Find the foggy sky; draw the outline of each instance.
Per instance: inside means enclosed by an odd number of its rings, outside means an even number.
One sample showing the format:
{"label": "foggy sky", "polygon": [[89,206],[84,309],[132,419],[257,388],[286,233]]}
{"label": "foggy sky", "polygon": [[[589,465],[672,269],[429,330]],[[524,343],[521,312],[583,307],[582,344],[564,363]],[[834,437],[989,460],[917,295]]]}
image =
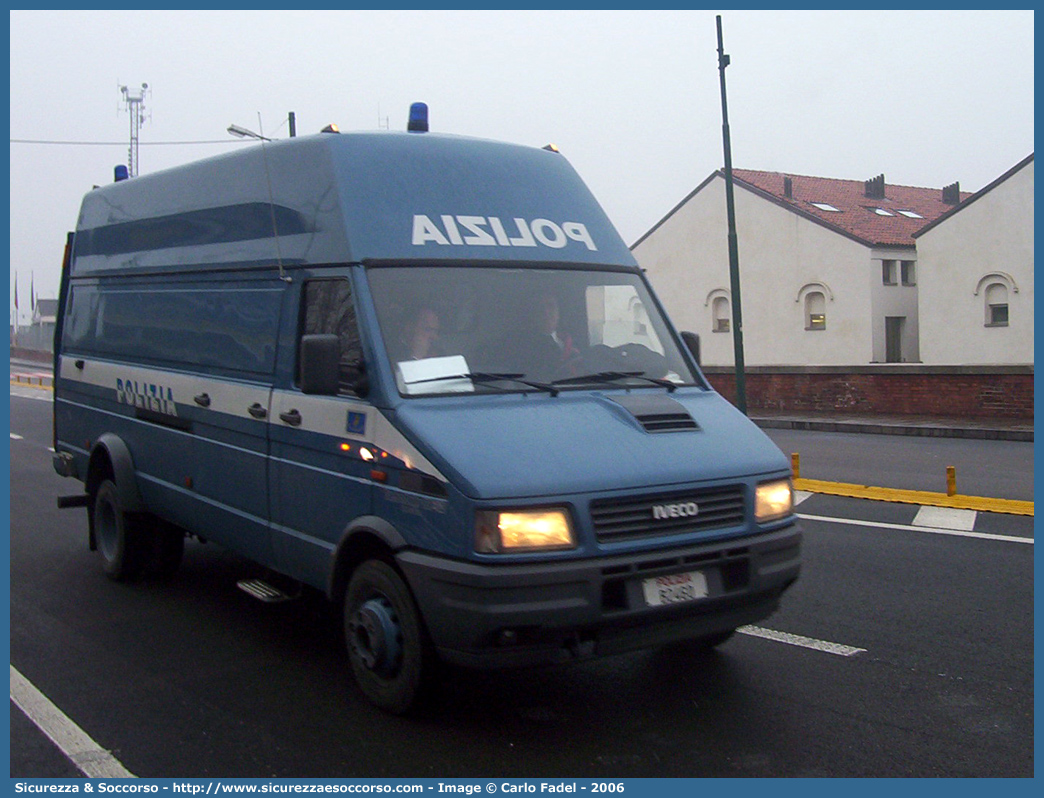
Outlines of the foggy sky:
{"label": "foggy sky", "polygon": [[56,297],[65,233],[75,227],[81,196],[93,186],[111,181],[115,164],[127,162],[130,122],[118,86],[148,84],[139,155],[142,174],[248,145],[225,133],[231,122],[277,138],[287,136],[287,114],[296,113],[298,135],[316,132],[332,121],[343,130],[405,128],[409,104],[417,100],[429,103],[432,130],[540,146],[553,142],[579,171],[629,244],[635,241],[723,162],[715,13],[722,14],[734,167],[861,180],[884,173],[889,183],[936,187],[959,181],[963,191],[979,190],[1033,151],[1034,12],[672,11],[11,11],[11,42],[11,297],[17,270],[22,323],[28,321],[30,276],[40,297]]}

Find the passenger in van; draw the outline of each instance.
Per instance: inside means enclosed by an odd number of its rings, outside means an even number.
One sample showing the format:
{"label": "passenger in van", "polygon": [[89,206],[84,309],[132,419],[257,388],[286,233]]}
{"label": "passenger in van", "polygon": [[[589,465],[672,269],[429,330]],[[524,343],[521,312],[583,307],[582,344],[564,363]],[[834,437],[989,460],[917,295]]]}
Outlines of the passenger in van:
{"label": "passenger in van", "polygon": [[440,323],[438,315],[429,307],[421,307],[409,321],[403,326],[399,336],[396,361],[411,360],[418,360],[441,355],[437,348],[437,340],[439,335]]}
{"label": "passenger in van", "polygon": [[537,296],[530,315],[529,328],[522,335],[525,348],[524,358],[528,373],[532,378],[546,380],[574,376],[580,372],[581,356],[570,336],[560,329],[560,316],[558,300],[554,294],[546,292]]}

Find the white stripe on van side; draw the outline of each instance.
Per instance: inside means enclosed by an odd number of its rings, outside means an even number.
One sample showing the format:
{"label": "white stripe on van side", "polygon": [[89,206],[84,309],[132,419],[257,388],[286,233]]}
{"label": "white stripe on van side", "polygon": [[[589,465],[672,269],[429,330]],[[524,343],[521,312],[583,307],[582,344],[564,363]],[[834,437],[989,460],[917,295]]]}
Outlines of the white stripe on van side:
{"label": "white stripe on van side", "polygon": [[[123,383],[126,403],[134,404],[135,394],[151,398],[154,385],[156,395],[163,399],[169,394],[175,403],[195,405],[195,397],[207,394],[211,404],[199,410],[255,420],[259,423],[288,426],[279,415],[296,409],[302,417],[301,425],[292,428],[330,436],[337,439],[369,443],[406,463],[410,467],[444,482],[449,481],[372,405],[342,397],[308,395],[293,391],[274,391],[267,385],[162,369],[124,365],[107,361],[61,356],[59,366],[60,378],[117,392],[118,381]],[[348,431],[348,413],[364,414],[367,421],[361,435]],[[255,402],[269,411],[267,419],[254,419],[248,411]],[[157,408],[167,409],[161,402]],[[128,384],[134,387],[128,392]]]}
{"label": "white stripe on van side", "polygon": [[[59,372],[61,379],[116,391],[122,382],[125,392],[132,393],[135,389],[142,395],[149,394],[151,386],[155,386],[165,399],[168,389],[174,402],[186,405],[196,404],[195,398],[205,394],[211,400],[207,410],[243,418],[250,418],[249,407],[256,403],[268,410],[270,386],[247,382],[215,378],[170,370],[132,366],[105,361],[61,356]],[[129,404],[134,404],[132,395],[125,400]],[[82,369],[75,366],[77,362],[83,363]],[[134,386],[129,392],[127,385]]]}
{"label": "white stripe on van side", "polygon": [[[299,392],[278,390],[273,392],[271,424],[287,425],[279,415],[296,409],[301,417],[301,423],[295,428],[347,440],[372,443],[375,447],[386,452],[404,462],[409,466],[444,482],[449,482],[377,409],[370,405],[340,398],[303,394]],[[350,413],[365,414],[365,427],[361,435],[348,430],[348,417]]]}

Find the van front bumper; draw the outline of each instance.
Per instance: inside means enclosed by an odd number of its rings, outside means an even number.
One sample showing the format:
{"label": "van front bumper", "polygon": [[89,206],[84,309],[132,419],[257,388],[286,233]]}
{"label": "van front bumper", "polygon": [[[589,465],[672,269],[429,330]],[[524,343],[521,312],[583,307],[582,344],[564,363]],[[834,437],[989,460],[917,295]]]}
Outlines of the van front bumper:
{"label": "van front bumper", "polygon": [[[622,652],[713,635],[764,619],[777,609],[781,594],[799,577],[801,530],[796,523],[754,536],[647,553],[587,560],[500,566],[453,561],[413,551],[401,551],[396,558],[414,592],[434,646],[443,659],[454,664],[486,668],[548,664]],[[706,577],[708,593],[705,598],[662,606],[647,606],[641,583],[655,576],[700,571]]]}

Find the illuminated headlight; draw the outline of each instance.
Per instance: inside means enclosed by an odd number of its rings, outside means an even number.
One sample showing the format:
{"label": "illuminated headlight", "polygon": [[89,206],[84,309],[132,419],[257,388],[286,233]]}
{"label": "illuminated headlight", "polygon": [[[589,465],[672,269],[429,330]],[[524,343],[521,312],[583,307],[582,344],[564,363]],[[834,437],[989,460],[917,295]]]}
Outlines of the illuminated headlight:
{"label": "illuminated headlight", "polygon": [[575,548],[576,544],[567,511],[563,509],[540,509],[542,510],[501,512],[493,511],[478,512],[476,526],[476,551],[484,553],[526,552]]}
{"label": "illuminated headlight", "polygon": [[758,484],[755,497],[755,518],[757,522],[764,522],[778,519],[791,513],[793,506],[792,488],[789,479]]}

